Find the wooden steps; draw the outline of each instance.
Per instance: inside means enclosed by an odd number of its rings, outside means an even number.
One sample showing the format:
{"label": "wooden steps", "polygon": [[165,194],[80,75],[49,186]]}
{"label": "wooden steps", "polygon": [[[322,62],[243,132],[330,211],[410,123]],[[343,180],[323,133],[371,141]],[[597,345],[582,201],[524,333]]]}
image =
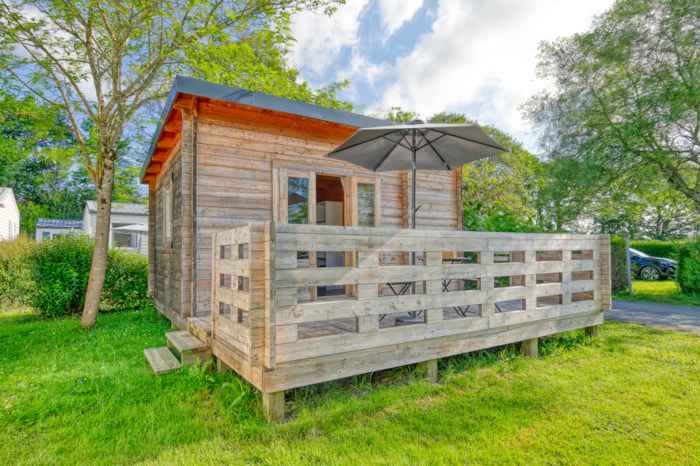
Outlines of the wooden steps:
{"label": "wooden steps", "polygon": [[[181,366],[196,364],[197,359],[203,363],[211,359],[211,351],[209,347],[194,335],[187,331],[166,332],[167,346],[163,347],[145,349],[144,353],[152,368],[155,374],[158,375],[178,370]],[[193,328],[198,335],[202,335],[206,339],[210,339],[210,329],[208,335],[205,322],[194,321],[194,324],[190,323],[190,327]]]}
{"label": "wooden steps", "polygon": [[177,370],[181,367],[180,363],[170,350],[166,347],[160,347],[156,348],[149,348],[144,350],[144,353],[153,370],[156,375],[159,375]]}
{"label": "wooden steps", "polygon": [[211,316],[199,316],[197,317],[192,317],[188,319],[188,328],[189,332],[210,347],[211,346],[212,324]]}
{"label": "wooden steps", "polygon": [[194,365],[197,359],[203,362],[211,359],[211,352],[205,343],[187,331],[166,332],[167,345],[174,353],[180,355],[180,360],[182,365]]}

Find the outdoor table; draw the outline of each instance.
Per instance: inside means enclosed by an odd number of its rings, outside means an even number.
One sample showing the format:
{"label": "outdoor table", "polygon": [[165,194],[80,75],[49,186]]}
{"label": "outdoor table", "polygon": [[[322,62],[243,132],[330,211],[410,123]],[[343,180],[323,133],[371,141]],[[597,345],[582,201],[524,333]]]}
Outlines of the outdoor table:
{"label": "outdoor table", "polygon": [[[443,264],[447,263],[452,264],[462,264],[466,261],[472,259],[468,257],[448,257],[442,259]],[[453,308],[457,313],[463,317],[465,317],[471,305],[467,305],[465,309],[461,306],[454,306]],[[447,292],[449,291],[448,287],[454,279],[442,279],[442,291]],[[466,278],[461,280],[478,283],[476,279],[468,279]],[[501,308],[495,303],[496,312],[502,312]]]}

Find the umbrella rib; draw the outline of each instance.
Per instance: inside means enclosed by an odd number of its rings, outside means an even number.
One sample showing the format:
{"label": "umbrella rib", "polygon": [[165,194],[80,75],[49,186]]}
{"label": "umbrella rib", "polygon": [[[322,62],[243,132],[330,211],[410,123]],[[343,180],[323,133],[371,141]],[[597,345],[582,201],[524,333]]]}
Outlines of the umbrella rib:
{"label": "umbrella rib", "polygon": [[342,152],[355,147],[363,145],[372,141],[378,140],[379,139],[386,138],[386,134],[382,134],[375,137],[373,137],[365,141],[358,142],[345,147],[339,147],[325,155],[328,156],[335,153]]}
{"label": "umbrella rib", "polygon": [[391,146],[388,151],[380,160],[374,167],[371,171],[376,172],[378,169],[385,161],[390,155],[394,148],[394,146]]}
{"label": "umbrella rib", "polygon": [[464,137],[450,133],[450,136],[466,141],[470,142],[495,149],[497,149],[505,152],[509,152],[508,150],[501,146],[496,143],[497,145],[496,146],[486,143],[469,138]]}
{"label": "umbrella rib", "polygon": [[[428,141],[426,138],[426,145],[432,148],[436,155],[447,169],[451,171],[451,167],[449,165],[440,154],[437,149],[433,146],[432,142],[436,141],[441,138],[437,138],[433,141]],[[444,132],[443,135],[444,137]]]}

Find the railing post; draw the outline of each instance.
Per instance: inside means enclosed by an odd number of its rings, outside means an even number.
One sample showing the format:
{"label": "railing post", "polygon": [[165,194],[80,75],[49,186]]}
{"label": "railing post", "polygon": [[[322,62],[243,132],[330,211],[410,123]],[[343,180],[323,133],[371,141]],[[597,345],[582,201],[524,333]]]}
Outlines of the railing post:
{"label": "railing post", "polygon": [[[426,309],[424,312],[424,322],[427,324],[437,323],[443,321],[443,308],[437,308],[435,309]],[[424,266],[442,266],[442,251],[426,251],[424,254]],[[426,289],[425,291],[427,296],[433,296],[442,294],[442,279],[436,280],[426,280]]]}
{"label": "railing post", "polygon": [[561,281],[564,287],[564,290],[562,294],[562,305],[567,305],[572,303],[572,293],[570,288],[572,283],[572,271],[568,270],[567,263],[570,263],[572,258],[572,250],[561,250],[561,256],[562,264]]}
{"label": "railing post", "polygon": [[264,233],[265,250],[264,257],[265,300],[265,323],[264,364],[269,369],[275,368],[275,346],[276,342],[275,323],[275,305],[274,301],[275,277],[275,241],[276,225],[274,221],[265,222]]}
{"label": "railing post", "polygon": [[218,262],[220,258],[220,250],[217,239],[218,235],[217,233],[212,233],[212,287],[211,310],[211,342],[215,341],[216,337],[216,324],[219,313],[219,309],[217,293],[219,285],[219,279],[217,270]]}
{"label": "railing post", "polygon": [[[494,315],[495,311],[495,303],[493,299],[493,290],[495,289],[493,271],[492,267],[482,267],[482,270],[486,270],[486,276],[479,277],[479,290],[486,292],[486,302],[479,305],[479,313],[481,317]],[[478,253],[478,258],[479,264],[487,266],[494,264],[494,253],[491,251],[483,251]]]}
{"label": "railing post", "polygon": [[537,306],[536,286],[537,284],[536,261],[536,250],[526,250],[524,253],[524,261],[526,265],[528,273],[525,274],[526,297],[525,298],[524,309],[528,311],[536,310]]}
{"label": "railing post", "polygon": [[[359,333],[373,332],[379,330],[379,315],[373,315],[356,317],[356,331]],[[379,266],[378,251],[357,251],[357,268],[376,268]],[[373,299],[377,300],[378,294],[378,286],[375,282],[368,284],[357,284],[357,300]]]}

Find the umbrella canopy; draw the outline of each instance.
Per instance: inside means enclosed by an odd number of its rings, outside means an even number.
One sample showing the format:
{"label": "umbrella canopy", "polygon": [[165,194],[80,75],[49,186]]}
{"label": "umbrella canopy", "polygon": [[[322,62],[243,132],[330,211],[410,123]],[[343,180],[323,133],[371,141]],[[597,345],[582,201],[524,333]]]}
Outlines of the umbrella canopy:
{"label": "umbrella canopy", "polygon": [[506,152],[508,150],[494,141],[476,124],[426,124],[418,120],[408,124],[358,129],[348,140],[326,155],[326,157],[347,161],[376,172],[399,170],[412,170],[413,181],[412,190],[413,213],[412,227],[415,228],[415,207],[416,169],[437,170],[452,170],[472,161]]}
{"label": "umbrella canopy", "polygon": [[140,224],[136,224],[118,227],[112,228],[115,230],[125,231],[130,233],[135,232],[148,232],[148,225],[143,224],[139,223]]}

